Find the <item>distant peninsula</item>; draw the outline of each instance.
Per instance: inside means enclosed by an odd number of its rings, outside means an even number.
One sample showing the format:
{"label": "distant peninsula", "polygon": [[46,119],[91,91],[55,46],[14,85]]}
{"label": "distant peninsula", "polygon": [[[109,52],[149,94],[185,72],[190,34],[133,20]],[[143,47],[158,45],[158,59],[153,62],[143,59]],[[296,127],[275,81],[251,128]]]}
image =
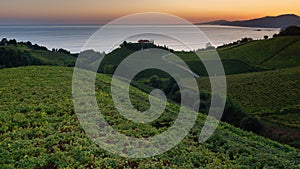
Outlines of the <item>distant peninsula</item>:
{"label": "distant peninsula", "polygon": [[252,27],[271,28],[285,28],[292,25],[300,25],[300,17],[294,14],[282,14],[284,15],[274,16],[267,16],[265,17],[248,20],[232,21],[223,20],[219,20],[208,22],[200,23],[196,23],[196,25],[218,25],[233,26],[248,27]]}

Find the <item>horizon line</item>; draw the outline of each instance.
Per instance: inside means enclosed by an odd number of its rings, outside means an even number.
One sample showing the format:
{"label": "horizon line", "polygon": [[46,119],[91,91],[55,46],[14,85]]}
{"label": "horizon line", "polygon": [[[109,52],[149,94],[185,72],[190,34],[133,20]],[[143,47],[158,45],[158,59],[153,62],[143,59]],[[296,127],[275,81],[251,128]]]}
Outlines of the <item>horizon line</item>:
{"label": "horizon line", "polygon": [[[37,25],[104,25],[108,24],[115,19],[109,20],[102,20],[103,22],[102,21],[101,23],[101,19],[88,19],[84,20],[68,19],[63,20],[57,19],[48,19],[42,20],[44,19],[31,19],[5,18],[0,18],[0,22],[8,22],[6,23],[0,23],[0,26],[16,26]],[[294,15],[299,17],[299,15],[292,13],[281,13],[283,14],[275,15],[268,15],[247,19],[236,19],[230,20],[222,18],[214,19],[206,21],[189,21],[193,24],[196,24],[210,22],[221,20],[224,20],[232,22],[237,21],[244,21],[262,18],[267,17],[275,17],[285,15]],[[129,24],[114,24],[117,25],[157,25],[152,23],[134,24],[133,24],[127,23]],[[158,26],[159,25],[183,25],[185,24],[175,23],[157,23]],[[189,19],[184,18],[187,20]],[[20,22],[22,23],[17,23]],[[49,22],[51,23],[46,23]]]}

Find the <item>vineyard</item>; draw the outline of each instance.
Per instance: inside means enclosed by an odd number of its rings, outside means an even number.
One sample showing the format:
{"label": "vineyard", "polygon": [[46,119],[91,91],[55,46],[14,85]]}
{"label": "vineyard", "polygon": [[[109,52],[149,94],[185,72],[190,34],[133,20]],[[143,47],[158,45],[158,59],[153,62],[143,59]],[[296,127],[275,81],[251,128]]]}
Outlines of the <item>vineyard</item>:
{"label": "vineyard", "polygon": [[[0,168],[118,168],[201,168],[205,167],[210,168],[300,168],[300,150],[242,130],[225,123],[220,124],[212,137],[206,143],[198,144],[198,138],[206,116],[200,113],[195,125],[188,136],[172,149],[164,154],[145,159],[128,159],[117,156],[105,151],[88,139],[78,120],[73,108],[72,93],[72,68],[53,66],[31,66],[27,67],[0,69],[0,114]],[[114,107],[110,92],[110,77],[100,74],[96,78],[96,98],[105,118],[114,129],[129,136],[138,137],[149,137],[159,134],[172,125],[177,116],[179,105],[169,103],[161,117],[151,123],[143,124],[138,124],[130,121],[121,116]],[[148,98],[146,94],[135,88],[131,88],[130,93],[133,104],[141,111],[149,108]],[[254,103],[248,110],[253,110],[260,101]],[[234,85],[230,85],[229,93],[234,93]],[[295,81],[300,78],[293,76]],[[296,68],[295,73],[300,71]],[[233,75],[232,79],[237,79]],[[292,96],[297,97],[297,93]]]}
{"label": "vineyard", "polygon": [[[298,119],[300,119],[300,106],[299,102],[300,98],[299,94],[300,86],[300,67],[296,67],[294,68],[290,68],[268,71],[234,75],[230,75],[226,77],[227,79],[228,95],[231,96],[240,102],[242,106],[249,114],[259,117],[265,123],[267,128],[263,135],[270,137],[282,142],[290,144],[299,148],[299,141],[300,137],[299,133],[300,129],[300,124]],[[207,78],[200,78],[198,81],[201,88],[209,90],[210,86]],[[276,132],[271,136],[270,136],[272,132]]]}

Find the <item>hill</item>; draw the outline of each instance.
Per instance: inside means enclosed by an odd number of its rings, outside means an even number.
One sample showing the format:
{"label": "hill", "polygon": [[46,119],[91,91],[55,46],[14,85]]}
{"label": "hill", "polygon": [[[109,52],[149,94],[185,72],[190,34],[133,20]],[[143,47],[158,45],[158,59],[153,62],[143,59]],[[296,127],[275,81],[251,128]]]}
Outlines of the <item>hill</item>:
{"label": "hill", "polygon": [[[265,40],[250,40],[245,42],[243,41],[233,43],[217,48],[219,54],[225,69],[227,75],[261,71],[271,69],[276,69],[290,67],[300,66],[300,54],[299,50],[300,44],[300,36],[277,36],[273,38]],[[0,67],[11,67],[33,65],[49,65],[70,66],[74,66],[77,54],[71,54],[67,51],[62,49],[57,49],[51,51],[44,47],[21,42],[8,45],[0,45]],[[121,44],[120,47],[107,54],[104,58],[98,71],[107,74],[112,74],[119,63],[128,56],[136,51],[140,50],[140,47],[133,43],[125,43],[127,45]],[[207,76],[206,70],[194,52],[180,52],[165,48],[160,46],[154,45],[154,47],[166,49],[173,52],[186,62],[195,73],[201,76]],[[164,73],[153,70],[144,73],[147,75],[153,73],[159,74],[164,77],[168,76]],[[199,54],[209,54],[209,49],[204,51],[199,51]],[[89,54],[94,51],[89,51]]]}
{"label": "hill", "polygon": [[197,23],[200,24],[205,24],[222,25],[233,26],[250,27],[254,27],[273,28],[284,28],[291,25],[299,25],[300,23],[300,17],[296,15],[292,14],[283,14],[285,15],[273,16],[268,16],[260,18],[253,19],[249,20],[233,21],[232,22],[221,20],[221,23],[220,21],[216,21],[201,23]]}
{"label": "hill", "polygon": [[[256,65],[248,63],[238,57],[226,58],[223,59],[221,53],[218,51],[220,57],[223,65],[224,69],[226,75],[237,74],[251,72],[262,71],[266,69],[259,67]],[[186,63],[190,68],[195,73],[200,76],[207,76],[207,72],[203,64],[195,53],[191,52],[175,52],[176,55],[186,62]],[[197,54],[204,55],[210,55],[208,54],[212,51],[202,51]],[[212,62],[209,64],[213,64],[214,60],[209,61]],[[176,60],[172,60],[175,62],[176,64]],[[227,52],[230,53],[231,51]]]}
{"label": "hill", "polygon": [[218,20],[214,21],[200,23],[196,23],[196,25],[224,25],[228,23],[230,23],[230,21],[224,20]]}
{"label": "hill", "polygon": [[[49,66],[31,66],[27,67],[0,69],[0,79],[1,83],[0,90],[0,141],[0,168],[117,168],[199,168],[294,168],[300,167],[299,150],[233,127],[225,123],[221,123],[212,137],[203,144],[198,144],[198,137],[205,118],[203,114],[199,114],[196,124],[188,136],[180,143],[172,149],[164,154],[145,159],[128,159],[119,157],[103,150],[89,140],[82,129],[74,112],[71,93],[72,85],[72,69],[67,67]],[[168,104],[166,110],[159,119],[147,124],[136,124],[121,117],[114,108],[110,93],[110,78],[99,73],[96,80],[97,100],[105,118],[115,129],[129,136],[142,137],[150,137],[166,130],[177,117],[178,106],[174,104]],[[141,109],[147,109],[148,96],[137,89],[132,88],[131,93],[133,103]]]}
{"label": "hill", "polygon": [[38,44],[33,45],[29,42],[17,42],[14,40],[6,40],[5,38],[0,41],[0,68],[3,67],[15,67],[19,66],[38,65],[46,65],[69,66],[74,66],[77,54],[72,54],[68,51],[63,49],[54,49],[51,51],[49,50],[45,47],[37,45]]}
{"label": "hill", "polygon": [[232,46],[218,49],[218,52],[222,60],[223,59],[237,59],[242,61],[252,66],[259,67],[266,69],[276,69],[290,67],[300,66],[300,51],[298,50],[300,46],[300,36],[284,36],[282,37],[277,37],[267,40],[263,40],[253,41],[236,46]]}
{"label": "hill", "polygon": [[[300,47],[300,36],[280,36],[265,40],[253,40],[246,42],[227,45],[217,48],[217,51],[223,63],[224,68],[227,75],[251,72],[285,68],[291,67],[295,67],[300,66],[300,51],[298,50]],[[205,71],[198,58],[193,52],[175,52],[178,56],[188,64],[194,72],[201,73],[198,75],[206,75],[202,72]],[[205,51],[199,51],[198,54],[201,55],[208,55],[212,51],[207,50]]]}
{"label": "hill", "polygon": [[[260,134],[267,137],[295,146],[299,148],[300,146],[299,142],[300,138],[300,124],[298,119],[300,119],[300,102],[299,104],[300,97],[298,93],[300,92],[300,67],[293,68],[289,68],[269,71],[232,75],[226,76],[228,91],[228,95],[239,101],[244,109],[251,115],[258,117],[265,125],[265,129]],[[202,90],[204,89],[209,90],[210,86],[209,82],[207,78],[200,78],[198,80]]]}

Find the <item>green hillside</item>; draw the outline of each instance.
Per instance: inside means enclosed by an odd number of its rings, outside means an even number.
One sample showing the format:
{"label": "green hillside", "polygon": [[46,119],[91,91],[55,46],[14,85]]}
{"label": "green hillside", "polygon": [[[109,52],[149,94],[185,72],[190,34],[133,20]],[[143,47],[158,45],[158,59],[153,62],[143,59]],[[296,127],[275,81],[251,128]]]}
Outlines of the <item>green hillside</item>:
{"label": "green hillside", "polygon": [[[268,71],[234,75],[230,75],[226,77],[228,90],[228,95],[239,101],[248,114],[249,113],[258,117],[266,124],[266,127],[262,134],[268,137],[299,147],[300,131],[300,110],[300,102],[299,104],[300,96],[299,94],[300,90],[300,67],[296,67],[294,68],[290,68]],[[209,90],[210,86],[207,78],[200,78],[198,81],[201,88]]]}
{"label": "green hillside", "polygon": [[265,40],[254,41],[235,47],[231,47],[231,46],[218,49],[218,53],[222,59],[237,59],[243,61],[252,66],[265,68],[266,69],[276,69],[280,68],[289,67],[300,66],[300,51],[298,50],[300,45],[300,36],[285,36],[283,37],[276,37],[271,39]]}
{"label": "green hillside", "polygon": [[[225,60],[221,60],[226,75],[237,74],[252,72],[261,71],[264,69],[254,67],[249,65],[242,61],[235,59],[223,59]],[[207,72],[204,66],[201,61],[186,61],[186,63],[190,68],[193,72],[200,76],[207,76]],[[214,62],[213,60],[212,63]]]}
{"label": "green hillside", "polygon": [[[109,73],[110,75],[113,70],[109,71],[104,71],[104,70],[109,64],[114,70],[120,62],[124,59],[131,54],[135,52],[134,50],[128,49],[124,47],[120,48],[118,48],[113,51],[105,56],[101,64],[100,72]],[[243,61],[238,59],[226,59],[222,60],[226,74],[237,74],[242,73],[259,71],[264,70],[264,69],[253,66],[251,66]],[[193,72],[201,76],[207,76],[207,73],[202,63],[195,54],[196,53],[188,52],[175,52],[176,55],[183,59]],[[146,76],[149,74],[154,73],[159,74],[163,77],[164,77],[168,76],[163,73],[152,70],[153,71],[143,72],[147,74],[143,75]]]}
{"label": "green hillside", "polygon": [[20,42],[16,44],[11,44],[3,46],[0,45],[0,67],[14,67],[18,66],[37,65],[48,65],[69,66],[74,66],[74,65],[76,58],[74,54],[71,54],[66,51],[62,49],[55,51],[51,51],[44,47],[39,46]]}
{"label": "green hillside", "polygon": [[[278,69],[283,68],[300,66],[300,36],[285,36],[281,37],[277,37],[266,40],[256,40],[248,42],[237,44],[230,45],[223,47],[218,48],[217,51],[222,61],[224,68],[225,72],[227,75],[244,73],[251,72],[261,71],[269,69]],[[206,72],[198,57],[195,53],[191,52],[176,52],[174,53],[187,63],[194,72],[201,76],[206,75]],[[207,50],[205,51],[199,51],[198,54],[205,56],[209,55],[212,51]]]}
{"label": "green hillside", "polygon": [[[300,163],[299,150],[233,127],[225,123],[221,123],[212,137],[203,144],[198,144],[198,138],[205,116],[200,113],[196,124],[188,136],[180,143],[171,150],[161,155],[145,159],[127,159],[119,157],[103,150],[89,140],[82,129],[74,112],[71,92],[72,82],[72,69],[65,67],[37,66],[3,69],[0,70],[0,114],[0,168],[117,168],[205,168],[299,168]],[[176,118],[178,106],[173,104],[168,104],[166,110],[159,119],[147,124],[136,124],[121,117],[114,108],[110,93],[110,77],[99,74],[96,83],[98,106],[103,110],[105,119],[117,130],[129,136],[144,137],[156,135],[166,130]],[[148,108],[148,96],[133,87],[131,91],[132,101],[141,110]]]}
{"label": "green hillside", "polygon": [[[282,36],[264,40],[258,40],[237,44],[230,45],[218,48],[217,50],[224,66],[225,72],[227,75],[261,71],[271,69],[276,69],[290,67],[300,66],[300,51],[298,50],[300,47],[300,36]],[[58,51],[50,51],[39,46],[26,43],[19,42],[16,44],[11,44],[6,46],[0,45],[0,67],[4,67],[1,65],[3,58],[8,57],[6,60],[20,60],[24,62],[22,58],[27,58],[26,64],[19,64],[22,65],[50,65],[73,66],[75,62],[76,57],[66,51],[62,50],[62,52]],[[107,54],[102,61],[99,71],[100,72],[111,74],[120,62],[129,55],[140,49],[136,43],[127,43],[127,45],[121,44],[120,47]],[[190,68],[197,74],[201,76],[206,76],[207,74],[205,69],[198,57],[192,52],[175,52],[175,54],[185,61]],[[199,51],[199,55],[206,55],[210,53],[210,51]],[[155,45],[153,47],[166,49],[165,48]],[[16,54],[20,58],[13,58]],[[17,61],[17,65],[21,61]],[[15,67],[13,66],[5,66],[8,67]],[[163,74],[164,78],[167,75]],[[169,51],[173,52],[175,51],[171,50]],[[157,74],[160,72],[154,72]]]}

